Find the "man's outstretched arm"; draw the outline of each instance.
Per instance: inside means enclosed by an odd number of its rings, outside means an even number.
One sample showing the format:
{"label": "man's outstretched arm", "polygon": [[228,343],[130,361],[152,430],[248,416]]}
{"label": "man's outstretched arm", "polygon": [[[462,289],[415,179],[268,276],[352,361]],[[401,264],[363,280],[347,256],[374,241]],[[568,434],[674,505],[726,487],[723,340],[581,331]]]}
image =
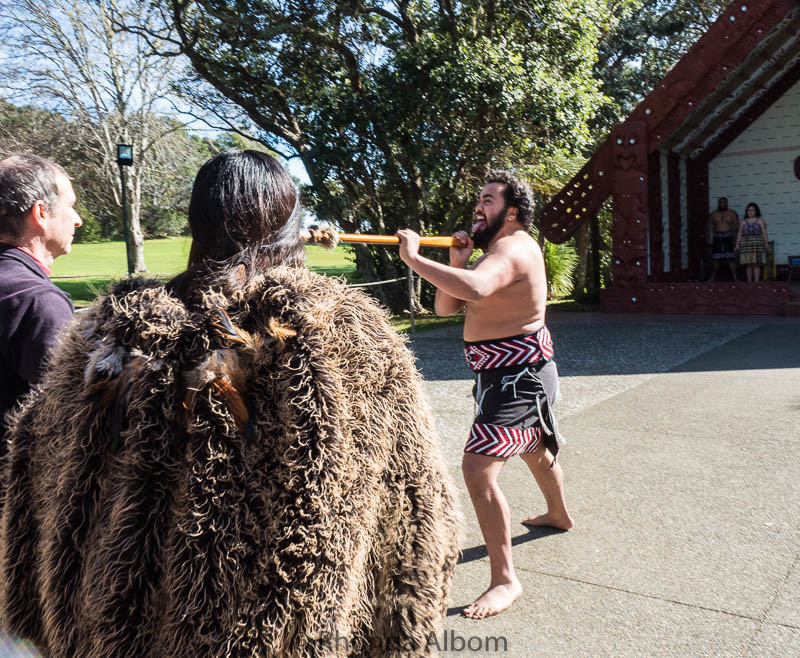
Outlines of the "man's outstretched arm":
{"label": "man's outstretched arm", "polygon": [[[419,255],[419,235],[409,229],[404,229],[397,232],[400,242],[400,255],[402,260],[421,276],[433,284],[439,291],[452,298],[463,302],[476,301],[489,296],[512,282],[514,277],[514,267],[509,251],[501,246],[493,253],[485,255],[472,269],[442,264]],[[453,308],[456,304],[442,297],[442,310]]]}

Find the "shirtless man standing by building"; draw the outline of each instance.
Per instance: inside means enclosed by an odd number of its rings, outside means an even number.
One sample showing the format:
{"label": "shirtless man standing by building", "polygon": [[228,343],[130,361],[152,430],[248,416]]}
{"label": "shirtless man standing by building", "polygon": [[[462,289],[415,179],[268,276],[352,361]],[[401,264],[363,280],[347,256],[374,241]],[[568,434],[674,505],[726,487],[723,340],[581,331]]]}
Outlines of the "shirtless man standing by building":
{"label": "shirtless man standing by building", "polygon": [[[562,469],[557,462],[558,432],[552,410],[558,390],[557,372],[550,335],[544,324],[547,288],[542,250],[529,234],[534,206],[530,189],[507,171],[490,172],[474,211],[475,221],[471,238],[463,230],[453,235],[466,246],[450,248],[450,266],[419,256],[419,235],[408,229],[398,231],[401,257],[413,270],[436,286],[435,309],[439,315],[452,315],[466,307],[464,334],[466,359],[477,377],[474,391],[477,412],[463,456],[462,471],[485,541],[491,565],[490,587],[462,613],[477,620],[504,611],[519,597],[523,590],[513,567],[509,506],[496,480],[508,457],[519,454],[530,469],[545,498],[548,512],[521,521],[527,526],[549,526],[567,530],[574,525],[565,505]],[[486,251],[468,268],[470,256],[475,247]]]}
{"label": "shirtless man standing by building", "polygon": [[734,249],[734,242],[738,227],[739,218],[736,212],[728,207],[728,199],[723,197],[718,200],[718,209],[711,212],[708,223],[707,238],[711,244],[712,272],[710,282],[716,280],[721,261],[727,261],[733,281],[738,281],[736,270],[736,265]]}

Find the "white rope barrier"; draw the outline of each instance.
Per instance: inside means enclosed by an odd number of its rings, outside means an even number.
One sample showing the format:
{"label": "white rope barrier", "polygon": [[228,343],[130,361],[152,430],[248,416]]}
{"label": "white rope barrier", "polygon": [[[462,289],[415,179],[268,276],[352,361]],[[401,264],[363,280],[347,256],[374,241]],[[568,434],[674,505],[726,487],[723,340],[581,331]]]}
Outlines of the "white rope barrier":
{"label": "white rope barrier", "polygon": [[404,277],[387,280],[372,282],[357,284],[349,284],[345,287],[354,288],[365,287],[384,284],[389,283],[403,281],[408,279],[408,276]]}

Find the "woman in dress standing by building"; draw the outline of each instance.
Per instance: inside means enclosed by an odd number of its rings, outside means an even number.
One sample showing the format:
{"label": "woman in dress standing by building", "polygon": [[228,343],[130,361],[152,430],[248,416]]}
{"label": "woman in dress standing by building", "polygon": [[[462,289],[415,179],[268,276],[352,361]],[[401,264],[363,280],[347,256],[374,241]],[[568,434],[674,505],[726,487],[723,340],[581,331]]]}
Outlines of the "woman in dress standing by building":
{"label": "woman in dress standing by building", "polygon": [[766,224],[761,215],[759,206],[755,203],[749,203],[746,208],[743,220],[740,224],[736,240],[735,249],[738,253],[739,263],[746,266],[746,282],[756,282],[760,280],[762,266],[767,264],[767,255],[769,248]]}

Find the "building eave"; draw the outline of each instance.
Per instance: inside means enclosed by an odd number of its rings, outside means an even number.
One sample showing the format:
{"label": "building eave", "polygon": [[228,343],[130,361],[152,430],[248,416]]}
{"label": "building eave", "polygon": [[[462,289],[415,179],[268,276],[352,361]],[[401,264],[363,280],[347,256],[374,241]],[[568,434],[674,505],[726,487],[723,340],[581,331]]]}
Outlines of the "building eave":
{"label": "building eave", "polygon": [[[660,150],[668,150],[697,159],[729,137],[733,127],[742,126],[742,116],[753,120],[754,112],[767,110],[763,99],[775,96],[770,90],[782,88],[796,73],[800,58],[800,11],[795,0],[740,0],[729,7],[628,117],[627,122],[645,122],[647,126],[647,148],[649,153]],[[552,242],[563,242],[570,238],[582,223],[593,216],[611,193],[613,172],[611,158],[612,145],[610,136],[603,142],[583,168],[557,193],[543,211],[541,222],[543,235]]]}

